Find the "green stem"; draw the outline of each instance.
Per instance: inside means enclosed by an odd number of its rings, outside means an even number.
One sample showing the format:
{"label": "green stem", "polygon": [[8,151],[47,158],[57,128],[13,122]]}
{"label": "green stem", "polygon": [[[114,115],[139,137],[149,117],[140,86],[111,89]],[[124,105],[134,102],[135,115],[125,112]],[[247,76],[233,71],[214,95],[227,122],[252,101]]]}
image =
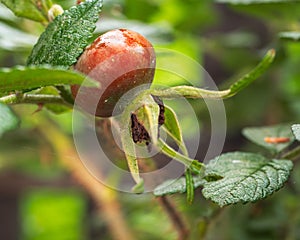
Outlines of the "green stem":
{"label": "green stem", "polygon": [[151,90],[151,94],[164,98],[176,98],[180,97],[191,98],[195,98],[195,99],[199,98],[216,99],[225,98],[230,95],[230,91],[229,89],[221,91],[208,90],[200,88],[189,86],[177,86],[166,89],[153,89]]}
{"label": "green stem", "polygon": [[65,105],[69,107],[72,107],[72,105],[64,101],[64,99],[59,96],[43,94],[31,94],[15,93],[17,94],[13,94],[6,96],[0,98],[0,103],[9,104],[23,104],[21,103],[28,104],[37,104],[56,103]]}
{"label": "green stem", "polygon": [[243,76],[237,81],[233,84],[228,89],[221,91],[208,90],[206,89],[189,86],[177,86],[166,89],[151,89],[151,94],[161,97],[166,98],[176,98],[180,97],[191,98],[221,99],[227,98],[231,97],[246,87],[264,73],[270,66],[274,59],[275,55],[275,49],[270,49],[260,63],[251,71]]}
{"label": "green stem", "polygon": [[298,158],[299,156],[300,158],[300,146],[297,147],[286,153],[282,155],[282,158],[287,159],[294,160]]}
{"label": "green stem", "polygon": [[189,168],[187,168],[185,173],[186,185],[187,199],[187,201],[190,205],[193,201],[194,197],[194,184],[192,172]]}
{"label": "green stem", "polygon": [[185,166],[198,173],[202,170],[201,169],[205,167],[205,165],[204,164],[197,161],[181,154],[177,152],[169,146],[161,139],[159,138],[157,143],[157,147],[161,148],[162,152],[168,156],[180,162],[185,165]]}

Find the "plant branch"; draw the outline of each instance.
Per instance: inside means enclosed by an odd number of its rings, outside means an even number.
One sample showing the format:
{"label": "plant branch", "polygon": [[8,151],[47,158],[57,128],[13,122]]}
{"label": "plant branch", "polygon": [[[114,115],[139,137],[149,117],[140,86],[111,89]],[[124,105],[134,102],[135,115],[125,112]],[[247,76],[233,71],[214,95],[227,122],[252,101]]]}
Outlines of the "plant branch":
{"label": "plant branch", "polygon": [[221,91],[208,90],[206,89],[189,86],[177,86],[166,89],[154,89],[150,90],[152,95],[158,96],[164,98],[177,98],[179,97],[192,98],[199,99],[197,98],[215,99],[226,98],[230,93],[230,89],[225,90]]}
{"label": "plant branch", "polygon": [[189,168],[194,172],[198,173],[202,170],[201,169],[205,167],[205,164],[204,164],[179,153],[180,152],[177,152],[169,146],[161,139],[159,138],[157,142],[157,147],[161,148],[162,152],[169,157],[173,158],[178,161],[185,165],[185,166]]}
{"label": "plant branch", "polygon": [[299,146],[297,147],[296,147],[290,151],[282,155],[281,157],[285,159],[294,160],[300,157],[300,146]]}
{"label": "plant branch", "polygon": [[164,210],[168,215],[173,224],[175,229],[178,233],[178,240],[183,240],[187,239],[189,234],[189,230],[187,229],[186,225],[183,220],[181,215],[176,209],[173,205],[168,199],[167,197],[163,196],[162,197],[158,197],[157,200]]}
{"label": "plant branch", "polygon": [[70,107],[72,107],[72,105],[68,103],[61,97],[56,95],[42,94],[15,93],[16,94],[12,94],[0,98],[0,103],[9,104],[40,104],[55,103],[64,105]]}
{"label": "plant branch", "polygon": [[110,189],[102,184],[91,175],[84,166],[76,151],[70,139],[63,134],[53,123],[41,117],[38,122],[43,124],[38,128],[43,135],[51,144],[57,153],[59,158],[66,167],[77,180],[80,184],[84,186],[85,188],[95,201],[101,210],[99,212],[106,222],[111,234],[112,234],[113,239],[120,240],[134,240],[135,238],[128,227],[124,217],[122,213],[120,204],[117,196],[117,192]]}

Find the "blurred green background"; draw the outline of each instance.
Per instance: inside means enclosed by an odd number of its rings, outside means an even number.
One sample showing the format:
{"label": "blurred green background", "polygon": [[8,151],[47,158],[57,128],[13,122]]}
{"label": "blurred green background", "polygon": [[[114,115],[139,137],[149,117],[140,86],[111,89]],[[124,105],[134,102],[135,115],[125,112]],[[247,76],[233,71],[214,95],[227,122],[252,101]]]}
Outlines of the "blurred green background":
{"label": "blurred green background", "polygon": [[[147,37],[155,46],[179,51],[200,63],[207,71],[220,88],[228,86],[234,80],[252,68],[270,47],[276,49],[277,54],[276,59],[271,69],[252,85],[236,96],[224,102],[227,115],[227,137],[223,152],[238,150],[262,152],[264,151],[248,142],[241,136],[241,130],[247,126],[260,126],[288,122],[300,123],[300,26],[299,22],[300,10],[300,1],[269,1],[155,0],[105,0],[103,10],[95,34],[115,28],[128,28],[139,32]],[[100,203],[90,188],[80,182],[65,165],[61,162],[51,143],[40,133],[39,128],[46,128],[49,120],[72,140],[72,112],[66,112],[56,115],[46,110],[36,113],[37,106],[14,106],[14,110],[22,120],[20,128],[4,135],[0,140],[0,238],[7,240],[36,240],[53,239],[57,240],[96,239],[177,239],[177,234],[168,217],[151,194],[137,195],[111,192],[101,188]],[[191,234],[189,239],[239,239],[300,239],[300,169],[296,161],[295,168],[286,187],[267,199],[254,204],[236,205],[220,209],[215,205],[203,199],[198,189],[193,205],[186,204],[184,195],[174,195],[169,198],[183,216]],[[33,45],[44,28],[41,24],[16,17],[0,3],[0,67],[24,65]],[[190,101],[200,121],[201,139],[197,159],[203,159],[209,139],[209,116],[204,104],[199,101]],[[189,119],[181,119],[186,138],[192,138]],[[66,9],[75,4],[74,0],[54,1],[60,4]],[[191,66],[183,64],[181,70],[193,75],[195,70]],[[168,76],[158,72],[155,81],[162,84]],[[121,237],[114,232],[117,228],[125,233]],[[201,75],[198,82],[201,86]]]}

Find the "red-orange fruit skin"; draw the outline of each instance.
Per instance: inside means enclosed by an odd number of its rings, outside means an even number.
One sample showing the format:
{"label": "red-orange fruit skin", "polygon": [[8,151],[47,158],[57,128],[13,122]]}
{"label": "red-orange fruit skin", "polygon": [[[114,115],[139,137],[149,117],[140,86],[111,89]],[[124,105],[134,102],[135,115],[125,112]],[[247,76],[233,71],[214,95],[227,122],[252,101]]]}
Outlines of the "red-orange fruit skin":
{"label": "red-orange fruit skin", "polygon": [[77,98],[75,102],[84,110],[99,117],[108,117],[112,116],[115,106],[118,101],[125,93],[134,88],[143,84],[151,84],[153,80],[154,76],[156,60],[155,53],[152,44],[144,37],[140,34],[130,30],[122,29],[116,29],[108,32],[100,36],[89,46],[85,50],[76,63],[74,69],[87,75],[97,81],[102,85],[98,88],[81,87],[78,85],[72,85],[71,90],[73,97]]}

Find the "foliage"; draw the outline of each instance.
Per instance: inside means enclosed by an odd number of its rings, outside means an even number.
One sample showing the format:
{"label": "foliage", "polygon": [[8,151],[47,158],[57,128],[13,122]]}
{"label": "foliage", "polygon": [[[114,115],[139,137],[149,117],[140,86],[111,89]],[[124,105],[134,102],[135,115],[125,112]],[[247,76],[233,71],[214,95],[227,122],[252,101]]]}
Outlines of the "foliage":
{"label": "foliage", "polygon": [[[252,127],[244,128],[243,131],[243,135],[251,141],[267,149],[276,153],[277,153],[281,151],[292,143],[294,139],[293,135],[291,131],[291,124],[280,124],[278,125],[272,126],[256,127]],[[269,137],[276,138],[288,138],[288,142],[278,144],[270,143],[265,139]]]}
{"label": "foliage", "polygon": [[54,66],[61,66],[68,67],[75,63],[77,58],[81,54],[88,43],[88,39],[91,37],[95,27],[94,23],[98,20],[98,15],[102,6],[102,0],[91,0],[83,3],[76,7],[71,8],[55,18],[53,22],[50,23],[44,33],[40,37],[37,43],[34,47],[31,54],[28,59],[27,64],[31,65],[50,64]]}
{"label": "foliage", "polygon": [[[125,154],[121,159],[127,159],[128,167],[136,184],[131,191],[143,194],[145,181],[139,174],[149,167],[137,155],[137,145],[132,140],[130,116],[134,113],[138,121],[149,134],[150,147],[141,142],[138,146],[159,148],[164,159],[172,158],[185,166],[185,176],[163,182],[153,192],[159,202],[164,202],[165,210],[175,223],[175,229],[184,232],[184,228],[175,212],[170,213],[173,204],[166,204],[165,199],[174,199],[178,209],[184,213],[189,224],[191,239],[215,239],[224,234],[224,238],[237,239],[265,239],[298,238],[299,217],[297,199],[299,176],[300,132],[299,124],[282,124],[282,122],[297,122],[300,115],[299,57],[300,49],[296,1],[258,1],[219,0],[214,3],[208,0],[183,2],[178,0],[158,1],[106,1],[103,15],[98,22],[102,0],[86,0],[74,7],[74,1],[32,1],[20,0],[12,1],[0,0],[19,18],[15,18],[0,5],[0,30],[7,34],[0,36],[0,61],[6,68],[0,68],[0,132],[1,142],[0,163],[3,172],[9,168],[31,170],[26,174],[45,179],[43,167],[28,149],[41,149],[41,156],[49,155],[56,159],[51,152],[53,147],[49,145],[49,138],[43,139],[40,128],[44,124],[50,128],[50,123],[69,134],[71,117],[67,110],[71,109],[74,103],[69,91],[69,85],[85,83],[89,86],[95,86],[95,82],[72,70],[72,66],[95,35],[112,27],[129,27],[147,36],[157,48],[162,46],[179,51],[202,63],[213,61],[211,65],[205,65],[223,90],[216,91],[205,85],[205,80],[189,61],[183,62],[157,49],[158,65],[163,68],[164,64],[172,62],[174,71],[178,70],[178,76],[158,70],[152,88],[133,96],[126,106],[121,118],[116,120],[121,130],[120,137]],[[187,98],[197,114],[204,136],[207,136],[209,121],[204,104],[199,99],[209,99],[213,101],[228,98],[225,103],[228,119],[228,139],[225,145],[225,153],[215,156],[208,162],[202,162],[204,150],[202,144],[195,157],[190,156],[188,147],[195,135],[188,116],[177,101],[182,97]],[[156,208],[152,208],[152,196],[144,195],[125,196],[119,200],[125,207],[126,216],[136,237],[145,239],[146,234],[151,239],[174,239],[175,232],[168,233],[169,223]],[[64,203],[65,194],[58,193],[62,200],[53,206],[54,199],[44,192],[37,198],[27,198],[22,209],[23,228],[33,232],[42,227],[31,221],[31,215],[40,219],[40,223],[51,228],[56,224],[80,228],[78,221],[49,223],[40,215],[40,210],[46,211],[40,202],[48,201],[46,214],[50,216],[52,211],[60,211],[68,205],[72,207],[74,214],[70,219],[82,218],[82,198],[76,195]],[[220,23],[231,24],[225,14],[232,16],[245,16],[245,28],[227,29]],[[69,8],[53,19],[48,17],[54,3]],[[158,127],[157,120],[161,113],[155,97],[167,102],[164,106],[164,124]],[[97,219],[94,228],[105,228],[103,236],[110,238],[102,220]],[[102,198],[108,207],[115,195],[110,193]],[[57,166],[49,169],[59,175],[68,167]],[[245,143],[239,134],[241,129],[244,137],[264,149]],[[79,180],[76,167],[68,170]],[[55,137],[56,144],[65,146],[65,141]],[[84,238],[79,230],[71,238]],[[157,227],[157,234],[149,230],[149,225]],[[252,205],[232,205],[239,203],[256,202]],[[37,43],[32,47],[36,35],[40,35]],[[161,163],[154,158],[152,167]],[[56,238],[55,232],[49,232],[51,238]],[[88,193],[95,198],[98,191]],[[234,26],[243,25],[236,20]],[[286,187],[274,195],[287,182]],[[88,192],[92,188],[83,184]],[[228,80],[230,74],[236,81]],[[159,84],[170,86],[162,89]],[[253,21],[257,23],[255,27],[249,23]],[[43,107],[48,110],[37,113]],[[223,224],[213,223],[219,219]],[[112,173],[110,178],[118,180]],[[212,25],[217,23],[221,30]],[[214,9],[219,9],[225,17]],[[29,117],[28,112],[36,113]],[[164,133],[168,139],[161,138]],[[236,228],[242,222],[243,227]],[[180,74],[191,79],[184,79]],[[166,233],[164,237],[159,231]]]}
{"label": "foliage", "polygon": [[73,71],[67,70],[61,67],[53,67],[45,65],[43,66],[36,66],[26,67],[20,66],[8,69],[9,68],[4,68],[0,69],[0,93],[5,93],[16,90],[23,91],[41,87],[48,86],[68,84],[82,84],[86,79],[87,86],[98,86],[94,81],[90,80],[84,75]]}
{"label": "foliage", "polygon": [[202,192],[205,197],[212,200],[221,206],[241,202],[245,203],[250,202],[254,202],[266,197],[281,188],[287,180],[293,165],[291,161],[287,160],[278,160],[274,159],[270,160],[258,154],[238,152],[224,154],[210,161],[206,170],[207,172],[219,175],[223,177],[222,179],[205,183]]}
{"label": "foliage", "polygon": [[32,1],[22,0],[16,0],[12,1],[8,0],[1,0],[0,2],[4,4],[10,9],[13,11],[16,16],[21,17],[27,18],[35,21],[42,22],[47,22],[47,17],[48,11],[50,8],[52,4],[51,0],[44,0],[40,1],[39,6],[38,8],[36,2]]}

